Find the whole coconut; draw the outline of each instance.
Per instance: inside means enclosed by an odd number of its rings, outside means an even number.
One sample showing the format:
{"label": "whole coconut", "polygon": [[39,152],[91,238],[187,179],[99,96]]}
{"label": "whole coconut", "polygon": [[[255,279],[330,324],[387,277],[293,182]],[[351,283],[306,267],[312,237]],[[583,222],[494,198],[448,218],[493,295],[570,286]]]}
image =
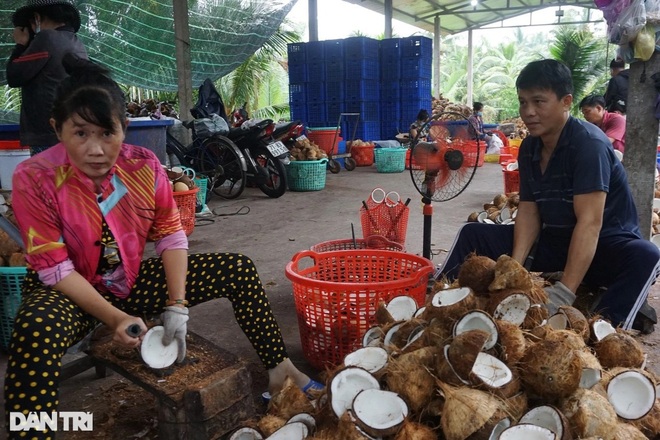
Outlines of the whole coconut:
{"label": "whole coconut", "polygon": [[632,336],[619,332],[610,334],[594,345],[595,354],[604,368],[624,367],[633,368],[639,368],[643,363],[645,359],[644,353],[640,345]]}
{"label": "whole coconut", "polygon": [[487,256],[479,256],[473,253],[465,261],[461,266],[458,276],[459,285],[463,287],[469,287],[477,294],[484,294],[488,292],[488,287],[492,282],[495,276],[495,268],[496,262]]}
{"label": "whole coconut", "polygon": [[561,341],[541,340],[527,349],[524,357],[520,360],[522,381],[529,391],[542,398],[553,400],[569,396],[578,388],[582,372],[582,366],[579,358],[575,354],[573,349]]}
{"label": "whole coconut", "polygon": [[594,391],[580,388],[573,394],[562,401],[559,408],[569,421],[574,438],[583,438],[592,436],[596,436],[606,440],[620,440],[615,437],[616,433],[617,417],[614,410],[606,398]]}
{"label": "whole coconut", "polygon": [[519,289],[525,292],[529,292],[534,285],[533,280],[530,274],[519,262],[507,255],[502,255],[496,260],[495,273],[495,277],[493,281],[489,286],[488,290],[495,291],[506,289]]}
{"label": "whole coconut", "polygon": [[405,421],[401,429],[397,434],[394,440],[437,440],[437,436],[435,432],[429,427],[415,422]]}

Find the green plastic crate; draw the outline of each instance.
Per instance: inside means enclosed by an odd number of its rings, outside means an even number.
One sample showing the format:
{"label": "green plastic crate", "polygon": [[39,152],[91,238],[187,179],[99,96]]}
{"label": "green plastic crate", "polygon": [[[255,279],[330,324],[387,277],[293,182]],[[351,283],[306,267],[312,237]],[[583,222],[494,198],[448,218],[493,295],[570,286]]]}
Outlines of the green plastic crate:
{"label": "green plastic crate", "polygon": [[402,173],[405,169],[407,148],[375,148],[374,151],[376,168],[379,173]]}
{"label": "green plastic crate", "polygon": [[27,272],[27,267],[0,267],[0,347],[6,350],[8,349],[13,327],[14,320],[21,302],[22,296],[21,292],[22,284]]}
{"label": "green plastic crate", "polygon": [[322,159],[313,161],[291,161],[287,166],[287,180],[288,186],[291,191],[316,191],[324,189],[326,181],[326,165],[329,159]]}

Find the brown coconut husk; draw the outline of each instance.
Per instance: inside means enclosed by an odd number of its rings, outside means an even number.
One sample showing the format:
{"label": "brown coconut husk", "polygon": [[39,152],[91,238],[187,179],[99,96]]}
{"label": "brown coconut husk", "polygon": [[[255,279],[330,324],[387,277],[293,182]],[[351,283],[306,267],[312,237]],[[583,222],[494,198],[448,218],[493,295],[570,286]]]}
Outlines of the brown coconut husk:
{"label": "brown coconut husk", "polygon": [[378,304],[375,314],[375,320],[377,324],[382,325],[390,324],[395,322],[395,320],[387,309],[385,302],[381,300]]}
{"label": "brown coconut husk", "polygon": [[547,308],[542,304],[535,303],[537,304],[532,304],[527,312],[525,319],[521,325],[521,328],[526,329],[532,329],[536,327],[541,325],[547,319],[549,314]]}
{"label": "brown coconut husk", "polygon": [[570,396],[561,401],[559,408],[569,421],[574,438],[582,438],[592,436],[596,436],[600,437],[604,440],[616,440],[615,433],[616,426],[618,422],[616,414],[614,410],[607,399],[594,391],[580,388]]}
{"label": "brown coconut husk", "polygon": [[[475,309],[475,295],[473,290],[464,298],[454,304],[435,306],[431,303],[427,304],[424,312],[420,318],[430,322],[434,318],[438,319],[451,331],[456,320],[469,311]],[[434,296],[439,294],[441,292],[437,292]]]}
{"label": "brown coconut husk", "polygon": [[545,284],[545,280],[541,279],[537,279],[535,275],[530,273],[533,281],[533,287],[529,290],[528,295],[532,301],[533,304],[547,304],[548,300],[548,296],[544,289]]}
{"label": "brown coconut husk", "polygon": [[525,354],[527,343],[523,331],[516,325],[507,321],[501,320],[496,320],[498,330],[499,338],[498,344],[499,348],[499,358],[511,368],[515,367]]}
{"label": "brown coconut husk", "polygon": [[398,393],[404,400],[413,413],[420,413],[428,404],[434,396],[435,392],[435,378],[432,371],[437,361],[435,357],[439,355],[439,349],[436,347],[426,347],[413,352],[402,355],[390,362],[387,367],[386,383],[389,390]]}
{"label": "brown coconut husk", "polygon": [[462,264],[459,271],[458,278],[459,285],[463,287],[469,287],[478,295],[483,295],[488,293],[488,287],[494,279],[495,275],[495,268],[496,262],[487,256],[479,256],[472,252]]}
{"label": "brown coconut husk", "polygon": [[526,292],[532,289],[533,285],[532,277],[528,271],[514,259],[506,255],[502,255],[497,259],[495,269],[495,277],[493,281],[489,286],[489,292],[507,289],[519,289]]}
{"label": "brown coconut husk", "polygon": [[282,418],[287,420],[294,415],[305,412],[312,413],[314,408],[308,397],[305,394],[295,383],[290,377],[287,377],[281,390],[272,396],[268,406],[268,413]]}
{"label": "brown coconut husk", "polygon": [[571,306],[563,305],[558,308],[558,313],[564,314],[567,320],[569,328],[570,329],[580,335],[586,343],[590,340],[591,331],[590,330],[589,322],[584,314],[576,308]]}
{"label": "brown coconut husk", "polygon": [[401,429],[394,438],[394,440],[437,440],[437,435],[431,428],[427,426],[422,424],[409,421],[405,421]]}
{"label": "brown coconut husk", "polygon": [[435,318],[430,321],[428,327],[425,329],[423,337],[424,341],[424,345],[432,345],[442,347],[452,339],[452,328],[440,319]]}
{"label": "brown coconut husk", "polygon": [[523,383],[528,390],[540,398],[547,399],[550,404],[557,399],[570,396],[579,386],[582,370],[580,359],[575,354],[573,349],[560,341],[542,340],[529,347],[520,362],[520,366]]}
{"label": "brown coconut husk", "polygon": [[477,222],[478,220],[479,213],[478,211],[474,211],[468,215],[467,222]]}
{"label": "brown coconut husk", "polygon": [[505,419],[510,419],[504,410],[498,409],[494,415],[488,420],[484,426],[474,433],[465,440],[489,440],[493,438],[492,433],[496,426]]}
{"label": "brown coconut husk", "polygon": [[521,391],[516,394],[508,398],[502,400],[502,407],[511,419],[513,424],[518,422],[523,415],[528,411],[528,395],[523,391]]}
{"label": "brown coconut husk", "polygon": [[287,419],[270,414],[266,414],[256,423],[256,428],[259,432],[263,434],[264,438],[268,437],[276,431],[286,424]]}
{"label": "brown coconut husk", "polygon": [[443,382],[453,386],[464,386],[470,383],[466,380],[461,378],[450,363],[447,358],[447,352],[450,345],[446,345],[443,350],[441,355],[437,357],[436,367],[435,368],[436,374],[438,379]]}
{"label": "brown coconut husk", "polygon": [[660,437],[660,401],[656,399],[652,409],[649,413],[640,419],[629,422],[637,428],[646,436],[650,439],[656,439]]}
{"label": "brown coconut husk", "polygon": [[508,200],[508,198],[506,194],[497,194],[493,199],[493,204],[499,206],[503,204],[506,204]]}
{"label": "brown coconut husk", "polygon": [[477,388],[488,392],[502,399],[506,399],[520,393],[522,383],[521,382],[520,376],[517,370],[511,370],[512,378],[507,384],[499,387],[492,387],[485,383],[472,373],[470,376],[470,382],[474,384]]}
{"label": "brown coconut husk", "polygon": [[569,347],[574,350],[581,350],[586,349],[586,345],[582,336],[572,330],[554,330],[550,329],[545,336],[545,340],[558,341],[562,342]]}
{"label": "brown coconut husk", "polygon": [[617,367],[640,368],[644,362],[645,356],[642,347],[632,336],[624,333],[612,333],[601,340],[601,341],[594,344],[594,351],[601,364],[605,368],[613,368]]}
{"label": "brown coconut husk", "polygon": [[349,411],[346,411],[342,416],[339,421],[336,432],[338,434],[333,438],[345,440],[365,440],[370,438],[363,431],[358,428],[352,420]]}
{"label": "brown coconut husk", "polygon": [[412,332],[416,330],[421,326],[425,325],[426,321],[416,318],[412,318],[412,319],[402,322],[398,329],[392,336],[391,341],[390,339],[389,344],[394,346],[398,349],[405,347]]}
{"label": "brown coconut husk", "polygon": [[640,430],[636,427],[631,424],[619,422],[615,429],[614,438],[618,440],[646,440],[649,438]]}
{"label": "brown coconut husk", "polygon": [[447,358],[453,368],[460,378],[467,380],[469,376],[478,354],[482,351],[490,335],[489,333],[483,330],[474,329],[476,330],[469,330],[454,337],[448,348],[447,354]]}
{"label": "brown coconut husk", "polygon": [[446,439],[447,440],[464,440],[484,427],[502,408],[500,400],[486,392],[466,387],[454,387],[437,380],[437,384],[444,396],[445,400],[445,404],[441,421],[441,427]]}

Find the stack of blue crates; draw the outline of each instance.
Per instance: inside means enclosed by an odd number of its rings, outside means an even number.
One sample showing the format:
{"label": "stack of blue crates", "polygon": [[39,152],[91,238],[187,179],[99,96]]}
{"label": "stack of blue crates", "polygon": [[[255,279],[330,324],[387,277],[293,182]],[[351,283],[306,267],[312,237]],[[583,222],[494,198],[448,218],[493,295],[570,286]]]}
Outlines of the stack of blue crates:
{"label": "stack of blue crates", "polygon": [[[308,127],[335,127],[341,122],[342,136],[347,139],[357,138],[365,140],[391,139],[400,131],[406,132],[421,108],[431,111],[431,78],[432,42],[429,38],[416,36],[407,38],[379,40],[361,37],[303,43],[288,44],[289,98],[292,119],[305,121]],[[360,113],[359,121],[356,125],[354,116],[340,119],[340,113]]]}

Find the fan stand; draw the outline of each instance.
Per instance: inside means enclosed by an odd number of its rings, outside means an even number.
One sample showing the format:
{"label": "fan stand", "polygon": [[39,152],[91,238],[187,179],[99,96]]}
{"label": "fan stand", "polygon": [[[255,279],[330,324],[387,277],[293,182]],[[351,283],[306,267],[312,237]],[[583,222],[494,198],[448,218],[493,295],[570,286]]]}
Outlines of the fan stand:
{"label": "fan stand", "polygon": [[423,210],[423,247],[422,256],[428,259],[431,259],[431,246],[432,224],[432,219],[433,211],[432,200],[427,196],[422,196]]}

